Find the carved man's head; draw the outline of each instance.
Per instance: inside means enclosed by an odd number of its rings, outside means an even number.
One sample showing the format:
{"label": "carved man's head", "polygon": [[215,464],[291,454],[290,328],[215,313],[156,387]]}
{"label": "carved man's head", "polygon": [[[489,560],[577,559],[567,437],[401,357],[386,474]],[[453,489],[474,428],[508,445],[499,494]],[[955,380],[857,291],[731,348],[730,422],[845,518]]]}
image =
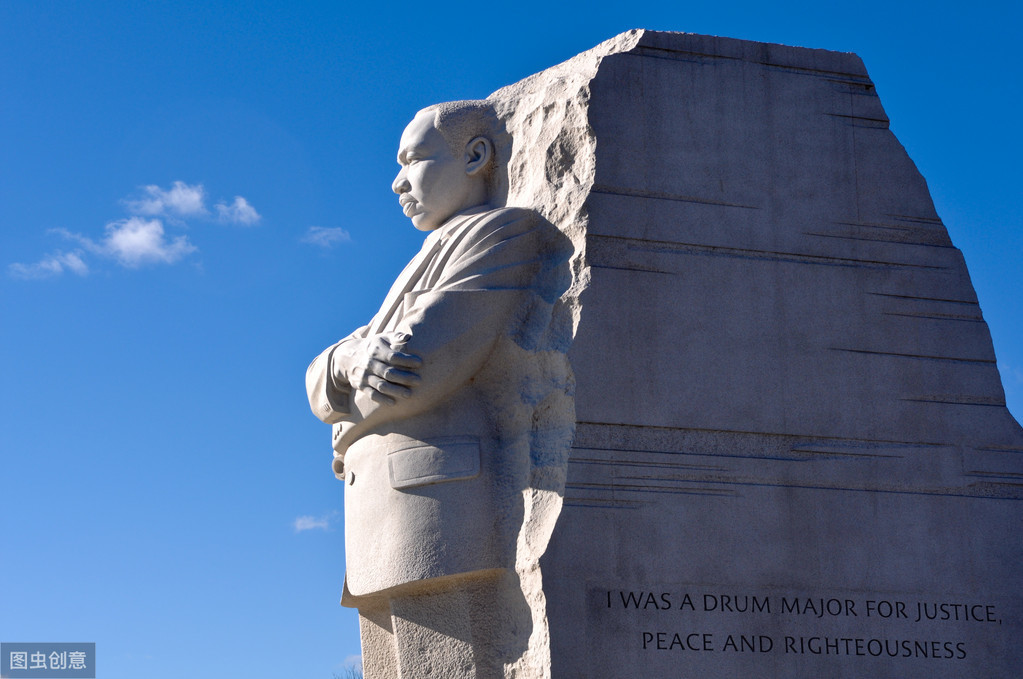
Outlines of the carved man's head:
{"label": "carved man's head", "polygon": [[409,216],[417,230],[430,231],[441,226],[453,215],[471,208],[488,204],[491,198],[491,182],[494,165],[494,139],[498,125],[497,118],[491,106],[486,101],[461,101],[435,105],[421,110],[403,131],[397,158],[401,167],[392,185],[392,190],[397,193],[405,215]]}

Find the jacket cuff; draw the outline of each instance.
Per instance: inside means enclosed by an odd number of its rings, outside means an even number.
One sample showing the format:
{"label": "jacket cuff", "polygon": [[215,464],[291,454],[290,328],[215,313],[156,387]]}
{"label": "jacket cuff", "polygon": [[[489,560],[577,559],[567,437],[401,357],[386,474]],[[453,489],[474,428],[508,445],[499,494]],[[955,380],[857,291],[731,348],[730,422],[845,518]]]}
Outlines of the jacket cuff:
{"label": "jacket cuff", "polygon": [[333,361],[334,352],[339,348],[335,346],[328,356],[327,367],[327,378],[324,382],[324,390],[327,401],[331,409],[336,413],[349,414],[351,411],[352,386],[346,382],[342,385],[338,385],[334,378]]}

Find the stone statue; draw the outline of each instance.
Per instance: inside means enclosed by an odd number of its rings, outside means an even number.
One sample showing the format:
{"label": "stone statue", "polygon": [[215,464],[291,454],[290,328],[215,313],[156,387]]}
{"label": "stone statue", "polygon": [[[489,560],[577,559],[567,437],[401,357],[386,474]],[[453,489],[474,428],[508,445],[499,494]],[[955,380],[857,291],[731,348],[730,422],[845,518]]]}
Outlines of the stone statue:
{"label": "stone statue", "polygon": [[533,210],[499,206],[509,140],[490,103],[481,100],[434,105],[419,112],[403,132],[397,157],[401,167],[391,187],[415,228],[427,232],[423,248],[401,272],[373,320],[322,352],[308,368],[306,382],[311,409],[320,420],[333,425],[334,471],[345,487],[346,578],[342,605],[359,607],[365,677],[462,677],[543,676],[549,663],[538,564],[560,506],[574,417],[571,375],[563,339],[556,330],[560,298],[569,286],[570,241]]}

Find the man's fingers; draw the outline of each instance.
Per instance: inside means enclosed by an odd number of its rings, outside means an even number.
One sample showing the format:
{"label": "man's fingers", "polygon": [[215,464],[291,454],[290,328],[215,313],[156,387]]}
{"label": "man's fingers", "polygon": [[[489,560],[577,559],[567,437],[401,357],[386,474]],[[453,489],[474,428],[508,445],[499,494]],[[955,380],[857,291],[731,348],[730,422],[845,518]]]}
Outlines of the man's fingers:
{"label": "man's fingers", "polygon": [[381,393],[374,389],[369,389],[368,394],[370,399],[377,402],[388,405],[392,405],[396,402],[394,398]]}
{"label": "man's fingers", "polygon": [[390,365],[401,368],[417,368],[422,365],[422,361],[418,356],[397,351],[389,351],[388,355],[383,359]]}
{"label": "man's fingers", "polygon": [[420,379],[419,375],[413,372],[399,369],[379,360],[371,360],[367,368],[367,374],[375,375],[382,378],[386,381],[410,386],[418,382]]}
{"label": "man's fingers", "polygon": [[368,354],[371,359],[382,361],[396,367],[407,368],[416,368],[422,365],[422,361],[418,356],[400,351],[392,349],[391,346],[383,336],[379,336],[369,345]]}
{"label": "man's fingers", "polygon": [[413,372],[402,370],[391,367],[385,370],[381,377],[388,382],[408,386],[412,386],[416,384],[420,381],[420,376]]}
{"label": "man's fingers", "polygon": [[369,342],[367,349],[367,353],[371,359],[382,360],[386,360],[388,355],[393,352],[390,346],[384,338],[378,335]]}
{"label": "man's fingers", "polygon": [[392,404],[394,398],[408,398],[411,394],[411,390],[406,387],[384,379],[372,374],[367,381],[372,390],[373,390],[391,398]]}
{"label": "man's fingers", "polygon": [[360,367],[357,372],[359,387],[366,391],[372,400],[384,404],[394,404],[397,399],[408,398],[412,394],[410,387],[420,382],[420,377],[414,370],[422,366],[422,361],[416,356],[399,351],[392,350],[389,344],[379,336],[367,345],[364,367]]}

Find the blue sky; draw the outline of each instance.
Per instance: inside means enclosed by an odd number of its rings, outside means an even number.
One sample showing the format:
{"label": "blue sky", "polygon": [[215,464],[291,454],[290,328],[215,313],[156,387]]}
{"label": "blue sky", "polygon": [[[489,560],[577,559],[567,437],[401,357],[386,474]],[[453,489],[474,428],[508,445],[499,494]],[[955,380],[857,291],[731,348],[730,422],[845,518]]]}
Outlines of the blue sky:
{"label": "blue sky", "polygon": [[309,414],[302,385],[305,366],[324,346],[366,321],[420,241],[389,190],[399,132],[417,109],[436,101],[481,97],[633,27],[694,32],[855,52],[864,59],[897,135],[923,173],[954,243],[963,250],[992,334],[1011,411],[1023,416],[1023,277],[1017,264],[1023,245],[1020,27],[1021,11],[1015,3],[959,2],[504,3],[343,6],[337,3],[131,3],[0,1],[0,641],[95,641],[101,678],[218,677],[327,679],[359,651],[356,615],[337,606],[343,570],[341,487],[329,472],[329,431]]}

